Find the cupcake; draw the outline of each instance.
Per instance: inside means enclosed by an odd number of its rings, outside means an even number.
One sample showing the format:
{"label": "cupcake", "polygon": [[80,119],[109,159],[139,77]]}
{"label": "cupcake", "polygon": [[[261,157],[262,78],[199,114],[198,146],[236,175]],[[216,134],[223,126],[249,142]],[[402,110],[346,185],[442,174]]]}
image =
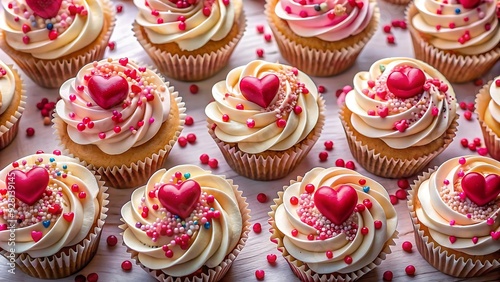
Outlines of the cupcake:
{"label": "cupcake", "polygon": [[476,96],[476,111],[483,134],[485,144],[491,157],[500,160],[500,76],[498,76],[483,87]]}
{"label": "cupcake", "polygon": [[324,99],[318,95],[317,88],[314,83],[307,75],[293,67],[280,64],[256,60],[230,71],[225,80],[215,84],[212,89],[212,94],[215,101],[208,104],[205,110],[209,125],[209,132],[222,152],[230,167],[243,176],[257,180],[272,180],[284,177],[295,168],[311,149],[319,137],[322,130],[325,118],[324,113]]}
{"label": "cupcake", "polygon": [[9,145],[13,140],[17,134],[19,126],[20,119],[24,110],[26,97],[24,96],[25,92],[23,83],[17,71],[11,67],[0,61],[0,150]]}
{"label": "cupcake", "polygon": [[60,89],[61,98],[56,105],[56,112],[53,122],[58,136],[63,147],[90,168],[94,169],[101,175],[108,185],[117,188],[126,188],[144,185],[149,177],[161,167],[183,128],[185,107],[178,94],[162,77],[153,70],[133,62],[127,58],[109,59],[91,63],[83,67],[75,77],[65,82]]}
{"label": "cupcake", "polygon": [[324,1],[305,1],[279,0],[267,0],[265,13],[269,24],[274,35],[282,56],[287,61],[309,75],[316,76],[331,76],[343,72],[354,64],[356,59],[369,40],[374,34],[378,25],[380,14],[375,0]]}
{"label": "cupcake", "polygon": [[391,251],[389,245],[395,245],[394,240],[397,236],[397,215],[386,190],[381,184],[350,169],[331,167],[333,168],[314,168],[295,181],[290,181],[290,185],[283,188],[285,192],[278,192],[278,198],[274,200],[275,205],[271,206],[271,241],[275,242],[294,273],[303,281],[354,281],[379,265]]}
{"label": "cupcake", "polygon": [[433,66],[443,74],[450,82],[461,83],[473,80],[488,72],[500,58],[500,31],[497,8],[497,1],[481,0],[451,0],[447,1],[433,0],[416,0],[407,7],[406,17],[414,48],[415,57]]}
{"label": "cupcake", "polygon": [[132,258],[146,271],[160,281],[219,281],[229,269],[247,241],[250,225],[248,204],[232,181],[222,176],[213,174],[193,165],[179,165],[168,170],[160,169],[150,178],[145,186],[139,188],[132,193],[131,198],[121,209],[123,236],[123,243],[131,254]]}
{"label": "cupcake", "polygon": [[446,274],[457,277],[475,277],[496,269],[500,269],[500,219],[498,215],[500,211],[500,163],[490,158],[479,156],[466,156],[450,159],[439,166],[426,172],[415,181],[409,194],[408,205],[413,224],[417,248],[421,254],[433,267]]}
{"label": "cupcake", "polygon": [[93,61],[102,59],[115,24],[115,13],[110,0],[98,0],[92,1],[86,0],[42,1],[16,0],[2,0],[3,14],[0,18],[0,46],[35,83],[43,87],[52,88],[59,88],[63,82],[72,77],[85,65]]}
{"label": "cupcake", "polygon": [[[230,57],[243,34],[246,24],[242,0],[228,0],[206,1],[199,0],[165,1],[152,1],[134,0],[134,4],[138,8],[139,12],[133,25],[133,30],[137,39],[142,46],[162,73],[171,78],[184,81],[199,81],[210,77],[214,75],[227,65]],[[180,2],[182,7],[178,8]]]}
{"label": "cupcake", "polygon": [[51,154],[37,154],[25,157],[13,162],[0,171],[0,252],[8,261],[9,269],[19,269],[31,276],[44,279],[57,279],[69,276],[77,272],[88,264],[97,251],[104,221],[106,217],[108,198],[103,182],[90,171],[72,158]]}
{"label": "cupcake", "polygon": [[451,85],[442,74],[432,67],[418,60],[407,58],[387,58],[374,62],[368,72],[359,72],[353,79],[354,88],[346,95],[345,104],[341,109],[340,116],[351,152],[357,161],[368,171],[378,176],[390,178],[400,178],[412,176],[425,169],[429,162],[443,151],[454,138],[457,126],[456,101],[455,94]]}

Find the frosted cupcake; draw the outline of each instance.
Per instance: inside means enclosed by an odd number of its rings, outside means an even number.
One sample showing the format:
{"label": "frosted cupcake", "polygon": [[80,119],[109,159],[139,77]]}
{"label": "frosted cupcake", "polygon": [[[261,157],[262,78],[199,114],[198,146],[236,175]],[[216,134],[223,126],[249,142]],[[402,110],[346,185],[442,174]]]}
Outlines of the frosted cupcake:
{"label": "frosted cupcake", "polygon": [[219,281],[226,273],[246,243],[249,230],[249,212],[246,201],[231,180],[219,175],[215,175],[194,165],[180,165],[167,170],[161,169],[151,177],[146,185],[134,191],[129,201],[121,209],[122,220],[125,224],[121,226],[123,230],[123,243],[139,265],[151,275],[161,281]]}
{"label": "frosted cupcake", "polygon": [[[97,251],[99,241],[107,210],[107,190],[93,173],[81,165],[74,159],[58,155],[48,154],[38,154],[25,157],[13,162],[0,171],[0,252],[12,265],[33,277],[45,279],[56,279],[69,276],[77,272],[88,264]],[[15,233],[14,245],[12,239],[12,233]],[[15,211],[11,212],[14,203]]]}
{"label": "frosted cupcake", "polygon": [[257,60],[251,62],[244,66],[238,67],[229,72],[225,80],[215,84],[212,89],[212,94],[215,101],[207,105],[205,112],[208,117],[209,131],[219,147],[229,165],[240,174],[246,177],[258,180],[271,180],[281,178],[285,176],[296,167],[307,154],[318,139],[324,123],[324,99],[318,95],[317,88],[314,83],[307,75],[293,67]]}
{"label": "frosted cupcake", "polygon": [[137,64],[125,57],[117,60],[109,59],[89,64],[83,67],[75,77],[65,82],[60,89],[61,100],[56,104],[56,114],[54,120],[54,126],[62,144],[69,152],[89,167],[96,170],[110,186],[117,188],[136,187],[145,184],[148,178],[161,167],[183,128],[184,120],[184,104],[176,91],[159,74],[147,67]]}
{"label": "frosted cupcake", "polygon": [[500,58],[500,31],[497,8],[497,1],[475,0],[464,0],[460,1],[454,0],[416,0],[407,8],[407,21],[413,43],[416,58],[426,62],[436,68],[451,82],[464,82],[471,81],[488,72]]}
{"label": "frosted cupcake", "polygon": [[476,111],[483,134],[485,144],[491,157],[500,160],[500,76],[498,76],[484,86],[476,96]]}
{"label": "frosted cupcake", "polygon": [[285,192],[278,192],[279,198],[274,200],[275,205],[271,206],[271,241],[275,242],[294,273],[303,281],[353,281],[372,270],[384,260],[387,254],[391,253],[390,248],[397,236],[397,216],[394,206],[390,203],[389,196],[384,187],[375,181],[349,169],[339,168],[314,168],[301,177],[290,181],[290,185],[283,188]]}
{"label": "frosted cupcake", "polygon": [[4,148],[10,144],[16,136],[18,131],[20,119],[24,110],[26,97],[24,96],[25,92],[23,83],[17,71],[11,67],[0,61],[0,150]]}
{"label": "frosted cupcake", "polygon": [[490,158],[478,156],[466,156],[448,160],[434,170],[430,170],[419,177],[412,187],[408,201],[408,205],[413,222],[416,244],[419,251],[430,264],[442,272],[457,277],[475,277],[496,269],[500,268],[500,220],[498,216],[500,209],[500,163]]}
{"label": "frosted cupcake", "polygon": [[380,17],[378,8],[374,0],[346,1],[327,1],[321,0],[307,1],[279,0],[267,0],[266,9],[267,20],[276,39],[281,55],[292,65],[312,76],[331,76],[342,72],[352,66],[359,54],[376,31]]}
{"label": "frosted cupcake", "polygon": [[430,161],[444,150],[454,138],[457,126],[456,101],[455,94],[451,85],[442,74],[427,64],[418,60],[407,58],[388,58],[374,62],[368,72],[359,72],[353,79],[354,89],[346,95],[345,103],[340,112],[340,116],[352,154],[361,165],[368,171],[381,177],[396,178],[406,177],[416,174],[425,168]]}
{"label": "frosted cupcake", "polygon": [[246,26],[242,0],[228,0],[204,1],[200,0],[164,1],[152,1],[134,0],[134,5],[138,8],[139,12],[133,25],[133,30],[139,42],[163,74],[170,78],[185,81],[196,81],[205,79],[214,75],[228,64],[231,55],[244,32]]}
{"label": "frosted cupcake", "polygon": [[107,45],[115,24],[115,13],[110,1],[106,0],[74,0],[52,1],[48,3],[37,1],[15,0],[2,0],[3,14],[0,18],[0,46],[33,81],[42,87],[53,88],[59,88],[63,82],[72,77],[85,65],[93,61],[102,59]]}

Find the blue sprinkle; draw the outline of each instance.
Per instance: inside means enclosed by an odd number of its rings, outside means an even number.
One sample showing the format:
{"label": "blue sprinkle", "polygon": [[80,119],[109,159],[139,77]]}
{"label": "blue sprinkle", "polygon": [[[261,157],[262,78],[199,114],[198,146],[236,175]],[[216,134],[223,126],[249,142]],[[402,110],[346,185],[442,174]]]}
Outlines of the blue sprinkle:
{"label": "blue sprinkle", "polygon": [[364,186],[363,189],[364,192],[367,193],[369,192],[370,188],[369,186]]}
{"label": "blue sprinkle", "polygon": [[46,220],[42,222],[43,226],[46,228],[48,228],[49,227],[51,222],[49,221],[51,220]]}
{"label": "blue sprinkle", "polygon": [[52,30],[53,28],[53,24],[52,23],[48,23],[46,26],[46,27],[48,30]]}
{"label": "blue sprinkle", "polygon": [[189,179],[191,175],[189,174],[191,173],[185,173],[184,175],[185,179]]}
{"label": "blue sprinkle", "polygon": [[67,165],[65,164],[61,167],[66,170],[67,169]]}
{"label": "blue sprinkle", "polygon": [[455,10],[455,14],[460,14],[461,12],[460,8],[456,8]]}
{"label": "blue sprinkle", "polygon": [[209,209],[212,211],[216,210],[212,207],[212,208]]}
{"label": "blue sprinkle", "polygon": [[196,219],[193,223],[194,225],[198,225],[198,221]]}
{"label": "blue sprinkle", "polygon": [[50,162],[54,162],[55,160],[55,158],[50,158],[49,160]]}
{"label": "blue sprinkle", "polygon": [[61,172],[59,171],[55,174],[57,174],[57,176],[61,176]]}
{"label": "blue sprinkle", "polygon": [[204,225],[205,230],[206,229],[209,229],[211,226],[210,222],[206,222]]}

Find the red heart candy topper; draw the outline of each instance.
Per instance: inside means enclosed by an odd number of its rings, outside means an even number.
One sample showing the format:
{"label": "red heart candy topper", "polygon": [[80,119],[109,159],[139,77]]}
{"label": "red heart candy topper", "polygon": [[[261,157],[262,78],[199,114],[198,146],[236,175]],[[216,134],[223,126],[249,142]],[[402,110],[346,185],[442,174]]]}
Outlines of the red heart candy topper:
{"label": "red heart candy topper", "polygon": [[13,183],[15,193],[15,197],[21,201],[31,206],[37,202],[41,199],[48,185],[50,180],[49,175],[46,169],[39,167],[35,167],[30,170],[26,173],[23,171],[16,169],[12,170],[8,173],[6,177],[5,182],[7,184]]}
{"label": "red heart candy topper", "polygon": [[496,174],[490,174],[485,177],[482,174],[475,172],[468,173],[462,178],[461,183],[462,188],[465,194],[471,201],[475,203],[479,206],[483,206],[496,199],[500,193],[500,176]]}
{"label": "red heart candy topper", "polygon": [[242,78],[239,84],[240,90],[242,94],[247,100],[252,102],[262,107],[263,108],[267,108],[275,98],[278,93],[280,85],[280,81],[277,75],[273,74],[268,74],[260,79],[252,76],[246,76]]}
{"label": "red heart candy topper", "polygon": [[50,19],[57,16],[59,12],[62,2],[62,0],[26,0],[26,3],[31,10],[37,15],[45,19]]}
{"label": "red heart candy topper", "polygon": [[336,225],[340,225],[346,221],[351,216],[358,201],[358,196],[356,191],[351,185],[342,185],[337,189],[327,186],[322,186],[314,193],[314,203],[317,209],[327,218]]}
{"label": "red heart candy topper", "polygon": [[127,81],[124,77],[120,76],[116,76],[106,77],[98,75],[93,75],[88,81],[88,90],[91,97],[95,102],[99,106],[104,109],[108,109],[112,108],[117,105],[122,103],[127,97],[129,93],[129,85]]}
{"label": "red heart candy topper", "polygon": [[386,83],[389,90],[391,92],[397,97],[404,99],[410,98],[422,93],[423,93],[423,87],[425,83],[426,79],[425,75],[423,71],[417,68],[409,67],[403,67],[392,72],[389,75]]}
{"label": "red heart candy topper", "polygon": [[190,216],[192,212],[195,208],[199,200],[201,193],[201,188],[198,182],[191,180],[187,180],[179,184],[165,184],[161,185],[158,191],[158,198],[160,202],[167,210],[173,214],[178,216],[184,219]]}
{"label": "red heart candy topper", "polygon": [[468,9],[472,9],[476,7],[480,4],[481,0],[459,0],[460,4],[465,8]]}

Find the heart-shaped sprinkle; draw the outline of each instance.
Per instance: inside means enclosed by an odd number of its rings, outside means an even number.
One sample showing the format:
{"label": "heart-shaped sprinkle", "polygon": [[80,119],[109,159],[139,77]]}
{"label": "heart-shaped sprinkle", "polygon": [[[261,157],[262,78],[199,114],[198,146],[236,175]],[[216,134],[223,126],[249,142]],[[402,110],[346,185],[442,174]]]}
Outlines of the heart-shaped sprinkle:
{"label": "heart-shaped sprinkle", "polygon": [[57,16],[61,6],[62,2],[62,0],[26,0],[26,3],[31,10],[37,15],[45,19],[50,19]]}
{"label": "heart-shaped sprinkle", "polygon": [[128,58],[124,57],[126,58],[120,58],[119,60],[119,64],[123,66],[126,66],[128,63]]}
{"label": "heart-shaped sprinkle", "polygon": [[7,230],[8,227],[7,224],[0,224],[0,231]]}
{"label": "heart-shaped sprinkle", "polygon": [[72,212],[68,212],[70,213],[64,213],[63,216],[64,219],[69,222],[72,222],[74,218],[74,213]]}
{"label": "heart-shaped sprinkle", "polygon": [[43,233],[39,231],[31,231],[31,236],[34,241],[37,242],[41,239],[42,239],[43,235]]}
{"label": "heart-shaped sprinkle", "polygon": [[387,107],[383,107],[383,108],[377,110],[378,115],[382,118],[388,117],[387,116],[389,112],[388,108]]}
{"label": "heart-shaped sprinkle", "polygon": [[9,172],[9,173],[6,177],[6,183],[14,182],[13,183],[15,190],[15,197],[25,203],[31,206],[37,202],[41,198],[49,183],[49,175],[46,169],[39,167],[35,167],[26,173],[20,170],[15,169]]}
{"label": "heart-shaped sprinkle", "polygon": [[458,239],[454,236],[449,236],[449,240],[453,245],[456,241]]}
{"label": "heart-shaped sprinkle", "polygon": [[405,99],[410,98],[423,92],[423,88],[425,81],[425,75],[422,70],[416,68],[408,67],[400,71],[394,71],[390,73],[387,79],[387,86],[389,90],[396,96],[400,98]]}
{"label": "heart-shaped sprinkle", "polygon": [[485,178],[482,174],[475,172],[468,173],[462,178],[461,183],[462,188],[468,198],[479,206],[483,206],[487,204],[497,198],[500,193],[500,176],[495,174],[490,174]]}
{"label": "heart-shaped sprinkle", "polygon": [[48,228],[50,226],[51,222],[50,220],[46,220],[42,222],[42,223],[45,228]]}
{"label": "heart-shaped sprinkle", "polygon": [[395,122],[394,126],[394,130],[395,129],[402,133],[405,132],[408,127],[408,124],[406,120],[400,120],[402,121]]}
{"label": "heart-shaped sprinkle", "polygon": [[477,244],[478,240],[478,237],[475,236],[471,239],[474,244]]}
{"label": "heart-shaped sprinkle", "polygon": [[170,212],[183,218],[187,218],[192,212],[195,208],[201,194],[201,187],[196,181],[192,180],[188,180],[179,184],[164,184],[159,188],[158,193],[158,198],[161,204]]}
{"label": "heart-shaped sprinkle", "polygon": [[357,192],[354,188],[348,185],[342,185],[336,190],[328,186],[322,186],[314,193],[314,202],[317,210],[332,222],[337,225],[340,225],[348,219],[353,212],[358,200]]}
{"label": "heart-shaped sprinkle", "polygon": [[465,8],[468,9],[472,9],[479,5],[479,4],[481,0],[460,0],[460,4]]}
{"label": "heart-shaped sprinkle", "polygon": [[500,231],[491,231],[490,234],[493,240],[497,240],[500,239]]}
{"label": "heart-shaped sprinkle", "polygon": [[55,204],[51,205],[48,209],[48,212],[55,215],[59,214],[61,212],[61,208],[59,204]]}
{"label": "heart-shaped sprinkle", "polygon": [[280,85],[280,81],[278,77],[274,74],[268,74],[260,79],[250,76],[246,76],[242,78],[239,84],[241,93],[247,100],[252,102],[264,108],[268,107],[274,99],[278,92]]}
{"label": "heart-shaped sprinkle", "polygon": [[370,187],[368,186],[364,186],[363,189],[364,192],[367,193],[370,191]]}
{"label": "heart-shaped sprinkle", "polygon": [[108,78],[98,75],[93,75],[88,81],[88,87],[89,93],[91,97],[95,102],[99,106],[104,109],[109,109],[117,105],[122,103],[126,98],[129,92],[129,85],[126,79],[121,76],[112,76]]}

